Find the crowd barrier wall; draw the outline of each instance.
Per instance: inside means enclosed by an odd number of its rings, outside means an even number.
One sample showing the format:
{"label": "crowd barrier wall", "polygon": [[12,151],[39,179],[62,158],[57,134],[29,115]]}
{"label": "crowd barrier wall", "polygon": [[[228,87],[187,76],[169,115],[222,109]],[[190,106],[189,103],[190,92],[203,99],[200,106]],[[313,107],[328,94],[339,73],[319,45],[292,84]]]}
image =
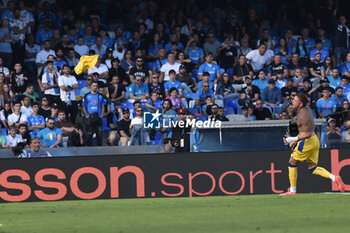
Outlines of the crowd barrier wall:
{"label": "crowd barrier wall", "polygon": [[[286,190],[289,185],[287,164],[290,156],[290,151],[255,151],[251,152],[182,153],[175,154],[121,155],[74,157],[39,158],[23,159],[0,159],[0,202],[47,201],[93,199],[142,198],[167,197],[189,197],[219,195],[278,194]],[[350,191],[350,150],[321,149],[319,165],[324,167],[333,173],[342,175],[347,190]],[[337,191],[337,187],[328,179],[309,174],[305,164],[301,164],[299,168],[298,181],[298,192],[304,193],[313,192],[326,192]]]}

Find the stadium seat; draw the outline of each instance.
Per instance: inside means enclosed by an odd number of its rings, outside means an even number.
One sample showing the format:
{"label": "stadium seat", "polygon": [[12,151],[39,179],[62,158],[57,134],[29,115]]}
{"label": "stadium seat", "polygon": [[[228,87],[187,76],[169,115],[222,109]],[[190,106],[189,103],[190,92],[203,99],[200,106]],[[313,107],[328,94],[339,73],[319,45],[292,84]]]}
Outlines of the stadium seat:
{"label": "stadium seat", "polygon": [[188,112],[191,114],[197,114],[198,113],[198,109],[194,108],[188,108]]}
{"label": "stadium seat", "polygon": [[155,140],[161,140],[162,134],[160,131],[157,131],[155,135]]}
{"label": "stadium seat", "polygon": [[1,128],[1,132],[0,133],[3,135],[7,136],[7,132],[5,128]]}
{"label": "stadium seat", "polygon": [[226,106],[225,106],[226,108],[229,107],[236,109],[237,109],[239,105],[238,104],[238,99],[227,99],[226,102]]}
{"label": "stadium seat", "polygon": [[207,117],[203,115],[197,115],[196,119],[198,120],[196,121],[206,121],[207,119]]}
{"label": "stadium seat", "polygon": [[79,87],[79,91],[84,87],[86,86],[86,80],[78,80]]}
{"label": "stadium seat", "polygon": [[192,76],[195,80],[197,83],[199,81],[198,74],[198,69],[192,69]]}
{"label": "stadium seat", "polygon": [[150,145],[161,145],[161,140],[151,140],[150,143]]}
{"label": "stadium seat", "polygon": [[153,62],[146,62],[146,66],[148,70],[152,70],[153,66]]}
{"label": "stadium seat", "polygon": [[233,77],[233,68],[227,68],[226,72],[228,73],[230,77]]}
{"label": "stadium seat", "polygon": [[234,114],[234,109],[232,107],[229,107],[225,108],[225,115]]}
{"label": "stadium seat", "polygon": [[107,118],[103,117],[105,118],[102,118],[102,124],[103,122],[102,127],[102,131],[106,133],[110,131],[110,129],[107,124]]}
{"label": "stadium seat", "polygon": [[127,108],[130,110],[134,109],[133,108],[133,104],[129,102],[123,102],[122,101],[121,106],[122,109]]}

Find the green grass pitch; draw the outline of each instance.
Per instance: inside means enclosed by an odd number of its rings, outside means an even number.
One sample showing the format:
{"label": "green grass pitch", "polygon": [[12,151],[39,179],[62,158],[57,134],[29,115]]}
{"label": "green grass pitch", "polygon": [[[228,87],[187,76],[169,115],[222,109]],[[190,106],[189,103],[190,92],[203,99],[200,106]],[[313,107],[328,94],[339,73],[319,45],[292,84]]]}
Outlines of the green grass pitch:
{"label": "green grass pitch", "polygon": [[272,233],[276,232],[335,233],[350,232],[350,195],[330,194],[299,194],[295,196],[281,197],[277,195],[223,196],[217,197],[173,198],[127,199],[77,201],[46,202],[26,203],[8,203],[0,204],[0,233],[12,233],[17,232],[30,233],[34,232],[39,233],[69,232],[76,233],[106,233],[111,232],[115,233],[146,232],[156,233],[160,232],[164,233],[177,232],[185,233],[190,232],[207,233],[226,232],[242,232],[246,233],[257,232],[267,232]]}

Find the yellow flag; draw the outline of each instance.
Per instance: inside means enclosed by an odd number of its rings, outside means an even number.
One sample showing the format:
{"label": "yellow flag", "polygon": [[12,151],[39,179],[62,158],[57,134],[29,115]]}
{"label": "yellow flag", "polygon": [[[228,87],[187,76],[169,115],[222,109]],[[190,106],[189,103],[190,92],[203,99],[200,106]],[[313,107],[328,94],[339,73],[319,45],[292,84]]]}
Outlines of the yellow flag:
{"label": "yellow flag", "polygon": [[99,55],[96,55],[92,56],[83,56],[81,57],[79,62],[74,69],[76,74],[78,75],[82,73],[86,70],[88,69],[92,69],[95,65],[97,62]]}

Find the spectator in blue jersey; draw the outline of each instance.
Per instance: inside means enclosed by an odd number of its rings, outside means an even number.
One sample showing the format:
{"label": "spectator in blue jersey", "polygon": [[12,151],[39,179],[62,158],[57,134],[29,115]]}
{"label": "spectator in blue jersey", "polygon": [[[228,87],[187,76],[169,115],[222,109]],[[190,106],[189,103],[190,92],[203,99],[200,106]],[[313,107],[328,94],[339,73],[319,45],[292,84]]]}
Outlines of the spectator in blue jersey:
{"label": "spectator in blue jersey", "polygon": [[92,27],[89,25],[88,24],[85,28],[85,35],[83,35],[85,45],[89,46],[89,47],[93,45],[96,41],[96,37],[93,35],[92,34]]}
{"label": "spectator in blue jersey", "polygon": [[332,100],[330,100],[330,94],[329,90],[325,89],[324,88],[322,92],[322,96],[316,103],[316,107],[317,113],[319,117],[324,118],[328,117],[333,114],[336,110],[336,106]]}
{"label": "spectator in blue jersey", "polygon": [[327,49],[323,48],[323,44],[322,40],[318,39],[316,41],[316,48],[311,51],[310,54],[310,60],[313,61],[315,57],[316,52],[321,54],[321,61],[319,62],[323,63],[325,59],[325,58],[329,56],[329,51]]}
{"label": "spectator in blue jersey", "polygon": [[282,96],[281,91],[280,89],[276,87],[275,80],[271,79],[268,82],[268,86],[262,90],[261,97],[262,100],[264,105],[270,106],[272,108],[281,104],[282,102]]}
{"label": "spectator in blue jersey", "polygon": [[292,52],[298,54],[299,58],[303,61],[303,60],[306,61],[306,57],[308,57],[308,51],[305,44],[304,39],[301,37],[300,36],[297,40],[297,44],[296,45],[293,49]]}
{"label": "spectator in blue jersey", "polygon": [[155,112],[161,108],[162,106],[163,101],[159,99],[159,96],[157,92],[151,92],[150,98],[148,100],[145,105],[146,105],[147,111],[150,112]]}
{"label": "spectator in blue jersey", "polygon": [[57,128],[54,127],[55,121],[53,118],[49,118],[47,121],[46,126],[47,127],[43,129],[39,131],[39,132],[37,135],[40,139],[42,143],[43,144],[47,147],[53,148],[58,147],[60,147],[62,142],[62,136],[63,134],[61,130]]}
{"label": "spectator in blue jersey", "polygon": [[209,83],[207,82],[203,82],[202,84],[202,88],[197,91],[196,94],[196,101],[195,99],[196,105],[197,107],[201,107],[201,106],[206,104],[206,102],[205,101],[207,96],[211,96],[213,99],[215,98],[213,90],[209,88]]}
{"label": "spectator in blue jersey", "polygon": [[202,80],[203,76],[202,78],[204,72],[208,72],[210,75],[210,81],[217,83],[218,78],[221,76],[221,70],[219,66],[217,64],[213,63],[213,55],[210,53],[208,53],[205,58],[205,62],[199,67],[198,74],[199,80]]}
{"label": "spectator in blue jersey", "polygon": [[160,41],[160,39],[159,34],[155,33],[153,36],[153,39],[148,48],[148,57],[152,59],[156,59],[158,57],[158,53],[161,48],[163,48],[163,44]]}
{"label": "spectator in blue jersey", "polygon": [[204,59],[204,52],[202,48],[198,47],[196,39],[192,37],[188,42],[185,49],[185,56],[188,56],[195,65],[195,68],[198,68],[201,63],[203,63]]}
{"label": "spectator in blue jersey", "polygon": [[56,56],[55,58],[54,65],[58,68],[59,72],[61,70],[63,65],[66,64],[68,64],[64,57],[64,53],[63,48],[59,47],[60,48],[56,48],[55,52]]}
{"label": "spectator in blue jersey", "polygon": [[177,80],[176,79],[176,74],[175,70],[170,70],[169,72],[169,76],[170,80],[166,82],[165,81],[164,87],[165,91],[165,95],[168,97],[170,94],[170,92],[169,92],[171,88],[176,88],[179,92],[179,97],[181,98],[183,93],[182,90],[182,84]]}
{"label": "spectator in blue jersey", "polygon": [[141,76],[137,75],[135,78],[135,82],[130,85],[129,90],[129,99],[128,101],[133,103],[133,102],[137,100],[142,101],[147,101],[147,100],[149,97],[149,92],[147,84],[146,85],[143,81],[143,79]]}
{"label": "spectator in blue jersey", "polygon": [[287,81],[287,79],[283,77],[283,72],[284,71],[281,70],[277,71],[276,76],[275,83],[276,81],[276,87],[280,89],[281,89],[286,85]]}
{"label": "spectator in blue jersey", "polygon": [[49,40],[52,36],[53,35],[52,24],[51,20],[49,18],[45,18],[43,22],[43,27],[38,30],[36,34],[36,38],[35,41],[40,44],[47,40]]}
{"label": "spectator in blue jersey", "polygon": [[348,78],[350,78],[350,53],[349,51],[346,55],[346,57],[345,61],[342,66],[341,69],[342,67],[342,75],[344,75]]}
{"label": "spectator in blue jersey", "polygon": [[36,136],[41,129],[45,128],[45,120],[43,116],[39,115],[39,103],[36,102],[32,104],[32,108],[33,112],[27,119],[28,124],[31,137],[32,137]]}
{"label": "spectator in blue jersey", "polygon": [[341,87],[337,87],[335,90],[335,94],[329,99],[332,101],[336,108],[342,107],[342,102],[345,100],[347,100],[347,97],[343,95],[343,88]]}
{"label": "spectator in blue jersey", "polygon": [[329,76],[328,77],[329,83],[330,81],[329,86],[330,86],[334,89],[335,89],[340,86],[341,86],[341,76],[339,75],[339,71],[337,67],[333,67],[332,72],[333,73]]}
{"label": "spectator in blue jersey", "polygon": [[202,87],[203,82],[208,82],[209,84],[209,88],[212,90],[214,90],[214,82],[210,81],[210,76],[209,72],[204,72],[202,75],[202,80],[198,82],[198,90],[203,88]]}
{"label": "spectator in blue jersey", "polygon": [[[14,17],[14,12],[15,6],[13,1],[7,1],[6,7],[7,6],[6,10],[3,11],[1,15],[1,18],[2,20],[6,18],[10,20],[12,20],[16,17]],[[4,1],[1,3],[5,5],[5,1]]]}
{"label": "spectator in blue jersey", "polygon": [[342,76],[341,79],[341,83],[340,87],[344,88],[343,89],[343,95],[347,97],[349,92],[350,92],[350,85],[347,77],[346,76]]}
{"label": "spectator in blue jersey", "polygon": [[94,81],[91,85],[91,92],[85,95],[84,99],[83,100],[83,111],[86,118],[86,126],[87,144],[88,146],[92,146],[92,137],[94,133],[96,134],[97,146],[102,146],[102,114],[103,114],[105,110],[105,106],[106,102],[102,95],[101,96],[98,92],[98,83]]}
{"label": "spectator in blue jersey", "polygon": [[169,36],[169,42],[165,44],[165,50],[166,52],[170,52],[172,44],[175,43],[176,43],[179,51],[184,51],[184,47],[182,43],[178,41],[180,40],[179,39],[177,35],[177,34],[174,33]]}
{"label": "spectator in blue jersey", "polygon": [[268,83],[268,80],[270,79],[267,78],[264,70],[260,70],[257,75],[257,79],[253,80],[252,83],[253,85],[257,86],[260,90],[261,91],[267,87]]}
{"label": "spectator in blue jersey", "polygon": [[160,48],[158,51],[157,56],[154,61],[152,65],[152,73],[160,72],[161,67],[168,62],[168,60],[166,56],[166,53],[164,48]]}
{"label": "spectator in blue jersey", "polygon": [[275,55],[279,54],[281,57],[281,62],[284,64],[288,64],[291,59],[292,51],[292,49],[288,43],[287,43],[285,38],[280,38],[278,45],[279,46],[276,46],[274,53]]}
{"label": "spectator in blue jersey", "polygon": [[173,109],[172,102],[168,99],[163,100],[162,109],[163,123],[165,123],[165,125],[162,125],[162,129],[161,130],[162,134],[162,138],[168,138],[172,136],[172,131],[171,127],[173,123],[177,121],[177,114],[175,110]]}
{"label": "spectator in blue jersey", "polygon": [[302,37],[304,41],[305,46],[307,50],[308,55],[314,48],[315,46],[315,40],[313,38],[309,37],[309,29],[305,27],[304,27],[301,32]]}
{"label": "spectator in blue jersey", "polygon": [[326,37],[326,33],[324,29],[320,27],[317,30],[318,38],[322,41],[324,49],[329,50],[327,51],[331,51],[333,49],[332,42],[331,40]]}

